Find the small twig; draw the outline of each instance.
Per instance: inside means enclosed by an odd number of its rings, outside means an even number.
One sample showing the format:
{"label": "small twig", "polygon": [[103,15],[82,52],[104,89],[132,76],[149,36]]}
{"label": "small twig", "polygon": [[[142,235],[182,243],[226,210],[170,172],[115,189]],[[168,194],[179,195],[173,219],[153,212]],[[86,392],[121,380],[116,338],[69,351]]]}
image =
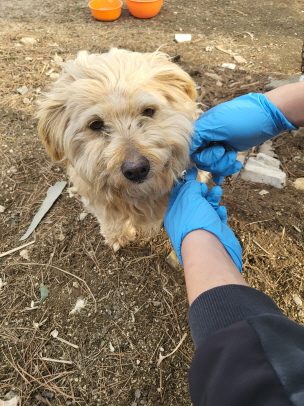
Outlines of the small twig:
{"label": "small twig", "polygon": [[5,252],[4,252],[0,254],[0,258],[4,257],[11,254],[24,248],[35,243],[35,240],[31,241],[22,245]]}
{"label": "small twig", "polygon": [[157,364],[158,368],[159,366],[163,360],[173,355],[180,347],[186,338],[187,337],[187,333],[184,333],[184,334],[180,341],[173,351],[168,354],[163,356],[160,352],[159,357]]}
{"label": "small twig", "polygon": [[245,13],[240,10],[232,8],[229,7],[230,10],[233,11],[234,11],[239,14],[244,16],[248,16],[249,15]]}
{"label": "small twig", "polygon": [[282,242],[284,239],[285,235],[286,227],[284,226],[282,231],[281,240]]}
{"label": "small twig", "polygon": [[40,360],[51,362],[58,363],[73,365],[73,362],[72,361],[57,359],[49,358],[45,357],[41,357]]}
{"label": "small twig", "polygon": [[254,34],[250,33],[252,32],[245,31],[245,33],[249,35],[251,39],[252,42],[254,39]]}
{"label": "small twig", "polygon": [[273,220],[274,219],[267,219],[265,220],[257,221],[248,223],[244,225],[244,227],[255,224],[266,222]]}
{"label": "small twig", "polygon": [[216,46],[215,48],[220,51],[231,56],[233,56],[235,53],[233,51],[229,50],[227,50],[223,48],[220,46]]}
{"label": "small twig", "polygon": [[252,240],[254,244],[255,244],[264,252],[268,255],[271,255],[268,251],[261,246],[258,242],[253,239],[254,240]]}
{"label": "small twig", "polygon": [[58,336],[58,332],[56,329],[52,331],[51,334],[52,337],[59,341],[76,349],[79,349],[79,346],[68,341]]}

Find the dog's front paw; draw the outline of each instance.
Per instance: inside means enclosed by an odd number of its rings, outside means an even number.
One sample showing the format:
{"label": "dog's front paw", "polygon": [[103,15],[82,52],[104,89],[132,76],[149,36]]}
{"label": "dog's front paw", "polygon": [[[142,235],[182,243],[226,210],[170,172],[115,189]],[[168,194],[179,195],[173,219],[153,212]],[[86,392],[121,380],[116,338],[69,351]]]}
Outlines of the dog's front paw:
{"label": "dog's front paw", "polygon": [[127,230],[123,230],[125,231],[118,237],[117,236],[113,238],[109,237],[106,237],[106,244],[112,247],[113,251],[115,252],[119,251],[119,249],[125,246],[130,242],[134,240],[136,236],[136,232],[135,228],[131,227],[130,226]]}

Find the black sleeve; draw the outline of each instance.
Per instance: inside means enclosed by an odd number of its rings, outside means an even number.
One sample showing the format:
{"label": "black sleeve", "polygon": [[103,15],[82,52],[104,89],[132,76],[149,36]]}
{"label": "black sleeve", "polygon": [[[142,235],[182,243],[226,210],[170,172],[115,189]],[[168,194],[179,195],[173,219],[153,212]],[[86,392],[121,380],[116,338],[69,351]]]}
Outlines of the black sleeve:
{"label": "black sleeve", "polygon": [[195,347],[195,351],[189,374],[189,381],[191,398],[194,406],[304,406],[304,328],[285,317],[269,297],[255,289],[239,285],[226,285],[208,291],[199,296],[192,304],[189,311],[189,322]]}

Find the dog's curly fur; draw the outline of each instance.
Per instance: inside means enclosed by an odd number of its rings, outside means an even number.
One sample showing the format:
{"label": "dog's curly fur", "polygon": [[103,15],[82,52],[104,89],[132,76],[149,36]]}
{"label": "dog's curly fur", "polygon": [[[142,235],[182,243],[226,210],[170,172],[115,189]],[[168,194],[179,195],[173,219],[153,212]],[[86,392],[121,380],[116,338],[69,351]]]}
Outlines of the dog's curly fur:
{"label": "dog's curly fur", "polygon": [[[119,49],[112,49],[107,53],[89,55],[86,51],[79,52],[77,58],[64,64],[62,75],[40,101],[38,116],[39,120],[38,129],[42,141],[51,157],[66,164],[70,179],[87,207],[99,220],[101,231],[107,243],[116,250],[134,238],[137,231],[146,234],[160,227],[166,207],[169,194],[174,182],[189,165],[189,145],[192,129],[192,124],[197,114],[196,93],[195,85],[190,76],[161,52],[149,53],[140,53]],[[145,157],[150,163],[150,170],[145,180],[140,183],[132,182],[124,176],[121,169],[123,162],[135,156]],[[98,122],[97,129],[89,127],[94,120]]]}

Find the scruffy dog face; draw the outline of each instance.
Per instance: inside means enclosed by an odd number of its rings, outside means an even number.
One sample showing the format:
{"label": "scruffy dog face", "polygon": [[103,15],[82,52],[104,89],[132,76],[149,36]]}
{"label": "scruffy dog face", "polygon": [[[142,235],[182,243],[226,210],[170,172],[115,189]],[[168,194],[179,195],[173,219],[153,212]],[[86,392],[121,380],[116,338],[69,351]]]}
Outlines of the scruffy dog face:
{"label": "scruffy dog face", "polygon": [[84,197],[88,206],[100,221],[102,233],[110,245],[123,245],[130,237],[130,228],[145,229],[152,228],[161,221],[168,196],[174,181],[189,164],[189,144],[192,128],[192,122],[196,113],[196,93],[193,81],[183,70],[173,63],[162,53],[137,53],[124,50],[112,49],[109,53],[97,55],[81,51],[75,61],[66,62],[61,76],[41,101],[38,115],[40,136],[50,156],[55,160],[60,160],[66,163],[71,179],[79,194]]}

